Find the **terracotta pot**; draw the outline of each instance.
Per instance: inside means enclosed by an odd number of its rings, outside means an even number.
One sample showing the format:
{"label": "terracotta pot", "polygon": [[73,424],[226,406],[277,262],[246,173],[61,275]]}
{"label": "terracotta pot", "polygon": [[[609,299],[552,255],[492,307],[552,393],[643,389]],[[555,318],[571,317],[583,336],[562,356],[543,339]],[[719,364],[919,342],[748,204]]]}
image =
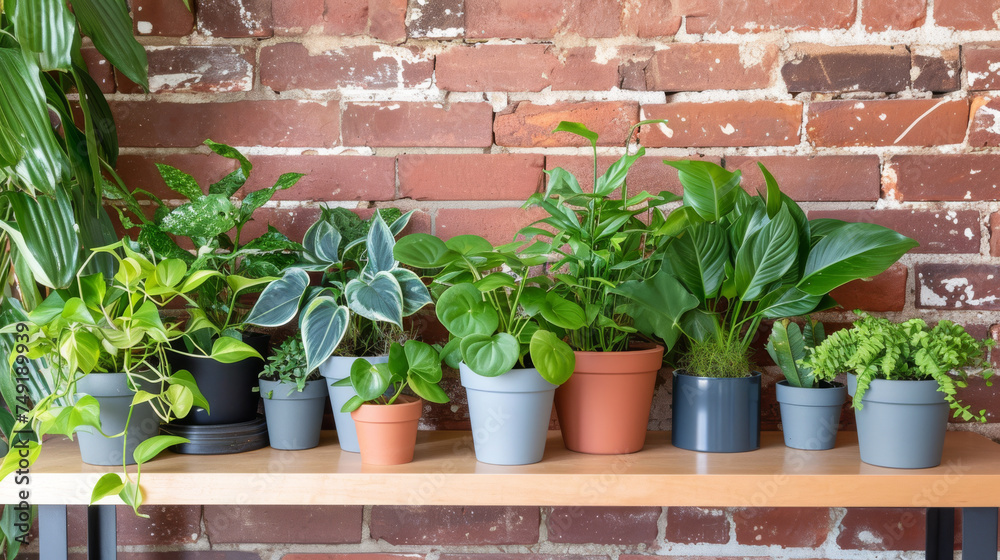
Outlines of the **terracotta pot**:
{"label": "terracotta pot", "polygon": [[413,460],[419,418],[422,413],[423,400],[414,397],[400,396],[394,405],[379,405],[365,404],[351,413],[357,432],[362,462],[377,465],[391,465],[408,463]]}
{"label": "terracotta pot", "polygon": [[657,374],[662,364],[663,346],[648,349],[619,352],[576,352],[576,367],[570,379],[556,390],[555,405],[565,446],[572,451],[594,454],[617,454],[638,452],[644,444]]}

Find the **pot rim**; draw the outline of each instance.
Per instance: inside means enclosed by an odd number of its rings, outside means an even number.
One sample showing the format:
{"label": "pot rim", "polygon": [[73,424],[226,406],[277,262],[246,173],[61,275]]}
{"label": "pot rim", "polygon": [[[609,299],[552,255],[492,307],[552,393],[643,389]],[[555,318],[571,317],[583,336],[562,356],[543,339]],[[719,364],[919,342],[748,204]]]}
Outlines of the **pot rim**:
{"label": "pot rim", "polygon": [[423,399],[406,395],[401,395],[395,404],[389,405],[363,404],[350,414],[355,422],[380,423],[395,423],[417,421],[422,416]]}
{"label": "pot rim", "polygon": [[751,372],[751,375],[742,377],[721,377],[701,376],[689,374],[682,368],[672,370],[674,377],[681,376],[688,378],[697,379],[726,381],[735,380],[750,380],[762,378],[762,373],[755,370]]}

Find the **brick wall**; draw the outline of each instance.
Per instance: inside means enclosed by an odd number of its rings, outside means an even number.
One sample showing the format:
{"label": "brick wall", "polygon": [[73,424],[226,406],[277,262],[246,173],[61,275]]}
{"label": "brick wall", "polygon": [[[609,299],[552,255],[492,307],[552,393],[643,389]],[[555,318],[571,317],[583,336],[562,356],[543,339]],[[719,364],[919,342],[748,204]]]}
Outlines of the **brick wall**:
{"label": "brick wall", "polygon": [[[532,217],[517,206],[544,181],[542,170],[562,166],[588,178],[587,153],[572,136],[549,134],[560,120],[582,121],[602,134],[602,166],[614,161],[627,126],[643,118],[666,118],[669,124],[641,131],[649,156],[634,167],[630,188],[679,190],[676,175],[659,160],[702,157],[745,172],[747,189],[762,186],[753,162],[763,160],[782,185],[813,216],[879,222],[916,238],[922,245],[882,276],[835,292],[848,309],[860,307],[898,317],[952,318],[982,336],[1000,336],[1000,283],[994,278],[1000,253],[1000,97],[999,0],[821,0],[726,2],[715,0],[197,0],[194,16],[177,0],[130,0],[138,36],[149,52],[151,96],[144,95],[91,51],[88,61],[120,122],[121,173],[130,186],[165,193],[151,164],[166,161],[208,181],[231,165],[197,147],[206,137],[246,148],[257,168],[254,189],[290,170],[309,173],[296,189],[279,192],[266,217],[299,237],[325,201],[358,209],[389,205],[419,210],[414,229],[446,236],[474,232],[502,242]],[[400,555],[438,560],[534,558],[635,560],[632,555],[862,558],[883,549],[889,559],[923,547],[923,513],[918,510],[790,510],[435,508],[414,512],[389,507],[309,508],[157,508],[150,523],[120,513],[126,558],[269,559],[322,560],[288,553],[360,554],[359,560],[391,560]],[[987,408],[990,424],[970,428],[1000,438],[1000,391],[978,382],[964,396],[975,409]],[[425,428],[466,428],[464,400],[456,380],[446,384],[458,407],[436,407],[424,420]],[[669,396],[662,376],[650,428],[669,428]],[[766,426],[776,427],[777,408],[770,386],[765,391]],[[825,316],[831,323],[850,320],[842,311]]]}

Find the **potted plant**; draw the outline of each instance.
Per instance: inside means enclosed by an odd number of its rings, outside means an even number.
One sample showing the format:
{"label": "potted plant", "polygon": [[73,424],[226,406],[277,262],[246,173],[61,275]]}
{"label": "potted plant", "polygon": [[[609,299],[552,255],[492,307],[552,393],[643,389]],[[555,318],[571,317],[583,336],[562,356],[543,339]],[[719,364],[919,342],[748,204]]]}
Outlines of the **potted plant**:
{"label": "potted plant", "polygon": [[[391,343],[405,339],[403,320],[431,302],[430,293],[415,272],[399,266],[393,255],[395,238],[407,224],[413,212],[401,215],[397,209],[378,210],[371,219],[363,221],[347,209],[324,209],[321,216],[305,233],[300,260],[263,291],[247,318],[247,322],[264,327],[275,327],[287,324],[297,316],[304,344],[307,372],[318,369],[327,380],[340,446],[344,451],[359,452],[352,416],[340,410],[353,394],[349,387],[333,383],[348,377],[356,357],[365,357],[371,363],[387,361]],[[311,286],[307,271],[322,272],[323,276],[319,286]],[[394,219],[387,225],[386,216]]]}
{"label": "potted plant", "polygon": [[301,335],[297,334],[283,341],[272,353],[260,375],[260,392],[263,398],[270,446],[277,449],[298,450],[316,447],[319,442],[324,406],[327,396],[327,391],[317,371],[307,372]]}
{"label": "potted plant", "polygon": [[855,410],[861,459],[864,463],[893,468],[925,468],[940,465],[950,408],[956,418],[985,422],[985,410],[974,413],[957,398],[957,389],[966,386],[968,375],[963,368],[984,368],[981,374],[988,386],[993,372],[985,366],[984,349],[992,345],[992,340],[979,342],[961,326],[946,320],[939,321],[932,329],[924,320],[917,318],[898,323],[859,312],[861,318],[850,327],[830,334],[801,364],[811,368],[818,379],[831,381],[840,373],[847,373],[848,391],[853,397],[852,405]]}
{"label": "potted plant", "polygon": [[512,246],[496,247],[478,235],[460,235],[445,241],[428,234],[413,234],[399,240],[393,252],[401,263],[420,268],[438,270],[433,277],[432,291],[437,292],[435,314],[449,333],[449,340],[441,352],[444,362],[460,371],[462,385],[466,388],[476,457],[480,462],[508,465],[535,463],[542,460],[556,387],[567,380],[574,371],[575,357],[570,347],[562,338],[566,329],[580,328],[586,323],[582,308],[547,289],[552,281],[546,276],[532,276],[530,268],[546,262],[544,255],[517,256]]}
{"label": "potted plant", "polygon": [[843,405],[847,397],[847,390],[842,382],[818,380],[812,369],[800,363],[811,354],[813,348],[825,340],[825,331],[822,323],[807,317],[803,328],[788,319],[775,321],[766,347],[768,353],[780,368],[785,378],[776,384],[776,396],[780,406],[783,436],[786,446],[799,449],[814,450],[832,449],[835,445]]}
{"label": "potted plant", "polygon": [[[355,423],[363,463],[382,465],[408,464],[413,458],[419,419],[422,414],[423,399],[437,403],[446,403],[450,400],[438,384],[442,379],[441,359],[438,351],[427,343],[408,339],[404,344],[392,343],[387,362],[373,364],[364,358],[357,358],[352,364],[349,377],[337,381],[334,385],[352,388],[355,393],[342,407],[340,411],[350,413]],[[409,387],[418,397],[404,395],[403,391]]]}
{"label": "potted plant", "polygon": [[724,452],[749,451],[759,447],[760,374],[751,365],[748,351],[762,320],[808,314],[835,305],[828,292],[845,283],[882,272],[918,243],[883,226],[834,220],[808,220],[798,205],[782,192],[772,175],[761,165],[767,192],[753,197],[740,188],[741,175],[706,161],[667,161],[677,172],[684,190],[683,204],[653,229],[660,247],[657,272],[645,281],[626,282],[618,290],[632,295],[631,306],[644,309],[636,326],[649,328],[671,348],[674,362],[681,367],[674,371],[672,440],[675,446],[690,450]]}

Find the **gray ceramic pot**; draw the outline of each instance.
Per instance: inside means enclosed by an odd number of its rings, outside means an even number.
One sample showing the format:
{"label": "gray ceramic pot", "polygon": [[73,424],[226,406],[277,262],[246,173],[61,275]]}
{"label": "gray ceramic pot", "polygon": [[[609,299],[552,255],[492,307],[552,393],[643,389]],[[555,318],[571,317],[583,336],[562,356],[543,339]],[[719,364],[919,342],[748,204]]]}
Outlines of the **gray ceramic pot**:
{"label": "gray ceramic pot", "polygon": [[750,377],[738,378],[713,378],[688,375],[682,370],[676,370],[673,375],[673,389],[672,444],[679,448],[705,452],[742,452],[758,449],[760,445],[760,414],[761,374],[755,371]]}
{"label": "gray ceramic pot", "polygon": [[792,448],[808,450],[821,450],[832,449],[835,445],[842,408],[847,396],[846,387],[841,383],[834,383],[819,387],[811,388],[793,387],[784,379],[776,385],[776,394],[779,404],[785,445]]}
{"label": "gray ceramic pot", "polygon": [[309,449],[318,446],[324,407],[327,396],[323,381],[319,380],[307,382],[303,391],[299,392],[294,384],[260,379],[259,384],[261,397],[263,398],[269,441],[272,448],[287,450]]}
{"label": "gray ceramic pot", "polygon": [[496,377],[479,376],[461,362],[460,367],[461,383],[466,389],[476,457],[479,462],[501,465],[520,465],[540,462],[544,453],[556,386],[544,380],[535,368],[515,369]]}
{"label": "gray ceramic pot", "polygon": [[[861,460],[872,465],[894,468],[927,468],[937,466],[941,463],[949,413],[949,407],[935,380],[922,380],[916,381],[879,379],[873,381],[862,399],[862,408],[855,411]],[[857,387],[857,375],[848,375],[848,393],[853,396]]]}
{"label": "gray ceramic pot", "polygon": [[[99,404],[102,430],[105,434],[112,435],[120,433],[128,422],[127,442],[123,450],[123,439],[127,436],[106,437],[92,427],[81,427],[76,431],[83,462],[88,464],[105,466],[122,465],[124,451],[124,464],[135,464],[133,453],[137,445],[159,433],[160,420],[149,402],[136,405],[129,420],[129,408],[135,393],[127,386],[127,375],[123,373],[90,373],[77,383],[78,396],[84,394],[95,397]],[[156,391],[150,386],[149,390]]]}
{"label": "gray ceramic pot", "polygon": [[[333,383],[349,376],[351,367],[357,357],[350,357],[332,356],[319,366],[320,373],[325,379],[333,412],[339,444],[342,450],[356,453],[360,452],[355,425],[350,413],[341,412],[343,405],[356,394],[352,387],[333,387]],[[384,363],[388,362],[388,356],[378,356],[374,357],[364,357],[371,363]]]}

